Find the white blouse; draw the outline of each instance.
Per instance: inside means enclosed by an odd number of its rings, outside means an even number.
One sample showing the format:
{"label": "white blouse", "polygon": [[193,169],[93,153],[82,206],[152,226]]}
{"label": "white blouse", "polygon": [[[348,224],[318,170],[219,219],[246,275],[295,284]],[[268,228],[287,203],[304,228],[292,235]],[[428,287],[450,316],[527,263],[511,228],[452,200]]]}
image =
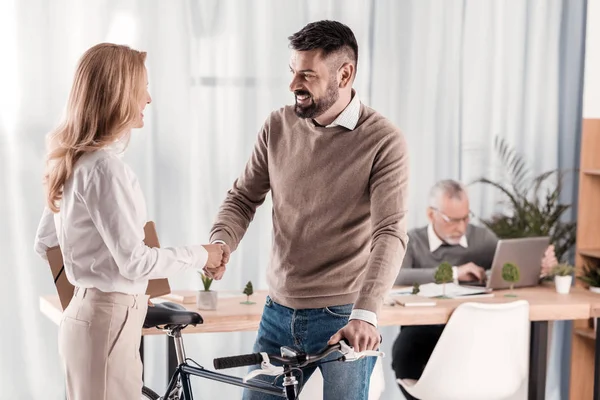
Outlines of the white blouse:
{"label": "white blouse", "polygon": [[59,213],[54,214],[46,207],[43,213],[36,236],[34,249],[45,260],[48,248],[60,245],[63,257],[65,272],[69,281],[76,287],[89,288],[93,287],[105,292],[118,292],[130,294],[144,294],[149,279],[165,278],[188,268],[202,269],[208,260],[208,252],[200,245],[169,248],[150,248],[144,244],[144,226],[147,222],[146,203],[135,174],[112,150],[107,149],[84,154],[77,162],[72,175],[65,184]]}

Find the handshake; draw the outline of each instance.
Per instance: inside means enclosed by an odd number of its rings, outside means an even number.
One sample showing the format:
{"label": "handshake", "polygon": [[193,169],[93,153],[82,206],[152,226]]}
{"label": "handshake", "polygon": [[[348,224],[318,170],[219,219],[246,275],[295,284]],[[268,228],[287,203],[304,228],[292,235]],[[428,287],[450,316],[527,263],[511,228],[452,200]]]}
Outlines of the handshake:
{"label": "handshake", "polygon": [[206,263],[202,270],[205,276],[219,281],[225,273],[226,265],[229,261],[231,251],[228,244],[217,244],[202,245],[208,253],[208,258]]}

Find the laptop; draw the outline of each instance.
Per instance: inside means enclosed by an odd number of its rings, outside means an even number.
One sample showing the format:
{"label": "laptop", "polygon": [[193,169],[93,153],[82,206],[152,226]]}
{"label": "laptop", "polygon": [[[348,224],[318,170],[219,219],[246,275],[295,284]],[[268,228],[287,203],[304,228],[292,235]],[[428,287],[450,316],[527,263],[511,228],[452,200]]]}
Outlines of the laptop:
{"label": "laptop", "polygon": [[506,289],[510,288],[510,284],[502,279],[502,269],[504,264],[509,262],[518,266],[520,271],[520,280],[514,284],[514,288],[537,286],[539,282],[541,270],[541,262],[545,252],[550,243],[550,237],[547,236],[543,237],[531,237],[511,239],[502,239],[498,241],[491,269],[487,273],[487,279],[486,288],[495,290]]}

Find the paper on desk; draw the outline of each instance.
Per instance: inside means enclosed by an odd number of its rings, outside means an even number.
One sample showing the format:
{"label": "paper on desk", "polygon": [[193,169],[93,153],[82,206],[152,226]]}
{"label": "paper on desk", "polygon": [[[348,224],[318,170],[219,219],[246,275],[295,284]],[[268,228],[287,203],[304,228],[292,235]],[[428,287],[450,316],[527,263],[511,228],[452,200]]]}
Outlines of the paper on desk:
{"label": "paper on desk", "polygon": [[400,299],[396,299],[396,304],[398,304],[406,307],[421,306],[436,306],[436,301],[416,295],[410,296],[404,296]]}
{"label": "paper on desk", "polygon": [[[447,283],[445,289],[445,296],[451,298],[486,294],[490,292],[485,288],[461,286],[453,283]],[[419,296],[429,298],[444,296],[444,289],[442,284],[429,283],[427,284],[423,284],[419,286]],[[399,296],[410,295],[412,292],[412,287],[406,287],[398,290],[394,290],[389,294],[392,296]]]}

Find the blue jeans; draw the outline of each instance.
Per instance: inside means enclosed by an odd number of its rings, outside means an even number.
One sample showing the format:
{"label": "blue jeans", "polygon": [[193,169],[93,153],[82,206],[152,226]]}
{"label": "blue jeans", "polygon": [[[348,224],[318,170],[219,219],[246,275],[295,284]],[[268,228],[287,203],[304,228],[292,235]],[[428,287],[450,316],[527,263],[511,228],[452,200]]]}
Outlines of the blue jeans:
{"label": "blue jeans", "polygon": [[[347,324],[353,305],[351,304],[315,309],[305,309],[297,310],[285,307],[274,302],[267,297],[253,352],[266,352],[270,354],[280,354],[280,346],[286,346],[298,351],[309,353],[315,353],[324,350],[330,337]],[[331,362],[319,366],[324,381],[323,394],[323,400],[368,400],[370,378],[376,361],[376,357],[368,357],[352,362]],[[281,398],[245,389],[243,396],[243,400],[280,400]],[[317,368],[313,367],[303,370],[303,383],[305,383]],[[261,376],[256,378],[272,383],[275,377]],[[340,353],[330,355],[331,359],[339,358]],[[279,378],[275,384],[281,384],[283,378]],[[261,368],[256,366],[249,369]]]}

